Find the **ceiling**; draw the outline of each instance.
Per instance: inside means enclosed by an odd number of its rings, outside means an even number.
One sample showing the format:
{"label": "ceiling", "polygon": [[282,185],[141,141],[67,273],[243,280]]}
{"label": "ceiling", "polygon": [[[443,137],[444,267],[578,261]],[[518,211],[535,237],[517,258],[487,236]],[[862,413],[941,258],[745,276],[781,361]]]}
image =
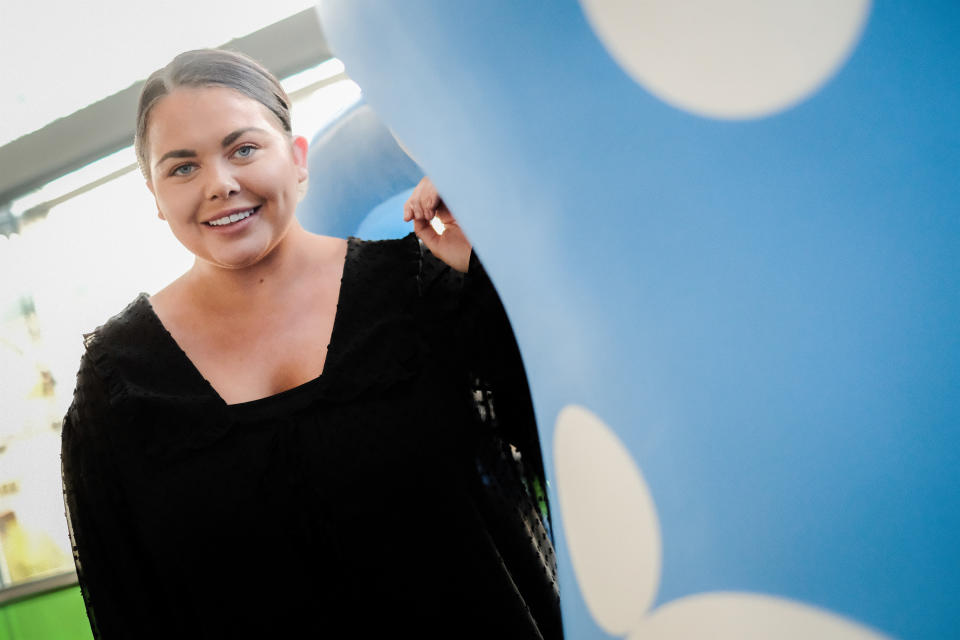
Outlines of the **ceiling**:
{"label": "ceiling", "polygon": [[[4,0],[0,8],[0,57],[6,82],[0,84],[0,205],[54,178],[131,143],[135,102],[141,80],[183,50],[224,45],[253,55],[281,77],[316,64],[329,55],[309,0],[207,0],[183,4],[120,0],[103,0],[85,3],[57,0],[40,3],[20,3]],[[16,68],[7,61],[18,61]]]}
{"label": "ceiling", "polygon": [[0,145],[127,87],[165,64],[177,53],[188,49],[217,46],[311,7],[314,3],[308,0],[207,0],[182,4],[123,0],[19,2],[3,0],[0,10],[0,58],[3,62],[5,82],[0,83]]}

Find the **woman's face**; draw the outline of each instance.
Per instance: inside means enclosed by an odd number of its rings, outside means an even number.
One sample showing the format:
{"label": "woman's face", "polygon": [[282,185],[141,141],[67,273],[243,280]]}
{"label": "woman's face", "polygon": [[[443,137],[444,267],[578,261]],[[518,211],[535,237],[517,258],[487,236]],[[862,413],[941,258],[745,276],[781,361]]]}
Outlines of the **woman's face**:
{"label": "woman's face", "polygon": [[235,269],[255,264],[270,253],[283,239],[294,220],[294,213],[299,197],[299,184],[307,179],[306,158],[306,141],[302,138],[291,139],[281,130],[275,117],[262,104],[234,90],[222,87],[178,88],[160,100],[150,112],[147,131],[147,155],[150,166],[148,185],[155,198],[160,217],[167,221],[178,240],[198,258],[221,267]]}

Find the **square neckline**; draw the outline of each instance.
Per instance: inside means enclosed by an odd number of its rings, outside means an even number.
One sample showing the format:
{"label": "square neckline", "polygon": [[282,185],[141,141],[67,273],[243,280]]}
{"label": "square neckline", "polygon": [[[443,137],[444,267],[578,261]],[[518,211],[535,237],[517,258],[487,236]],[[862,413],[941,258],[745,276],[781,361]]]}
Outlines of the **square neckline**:
{"label": "square neckline", "polygon": [[219,405],[231,411],[242,411],[249,408],[261,408],[295,397],[301,393],[318,386],[330,377],[331,365],[331,356],[341,322],[341,308],[344,298],[344,286],[351,263],[351,257],[357,238],[350,235],[346,240],[347,244],[340,281],[333,322],[323,367],[319,375],[302,383],[267,396],[229,404],[207,379],[182,348],[163,323],[149,299],[149,293],[141,292],[139,296],[146,308],[148,315],[178,354],[178,356],[203,384],[207,393],[217,399]]}

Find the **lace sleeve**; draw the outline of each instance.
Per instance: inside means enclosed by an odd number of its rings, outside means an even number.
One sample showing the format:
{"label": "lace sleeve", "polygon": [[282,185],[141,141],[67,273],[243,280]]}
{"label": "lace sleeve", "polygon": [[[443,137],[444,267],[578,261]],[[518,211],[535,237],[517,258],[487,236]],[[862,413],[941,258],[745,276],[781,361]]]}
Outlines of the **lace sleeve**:
{"label": "lace sleeve", "polygon": [[430,312],[447,325],[440,330],[448,342],[454,375],[461,376],[470,399],[477,426],[473,446],[478,478],[475,498],[506,565],[532,613],[544,638],[562,638],[554,551],[541,450],[534,412],[520,352],[503,305],[479,258],[473,252],[466,275],[456,272],[423,248],[421,271],[421,293]]}
{"label": "lace sleeve", "polygon": [[106,433],[117,424],[114,412],[111,408],[103,382],[86,355],[80,367],[74,398],[63,424],[61,458],[65,510],[75,563],[91,629],[96,639],[149,637],[150,622],[161,605],[154,592],[156,584],[147,568],[149,564],[134,530],[128,507],[128,501],[120,482]]}
{"label": "lace sleeve", "polygon": [[550,528],[549,510],[545,493],[545,476],[538,432],[527,380],[519,349],[506,312],[492,283],[475,251],[471,255],[467,274],[458,273],[422,247],[421,282],[421,295],[426,300],[431,313],[454,328],[438,329],[452,340],[450,357],[458,359],[457,366],[468,378],[478,419],[511,446],[511,453],[522,465],[525,485],[535,500],[548,532]]}
{"label": "lace sleeve", "polygon": [[472,253],[469,270],[465,276],[462,321],[464,325],[467,357],[474,363],[474,392],[481,414],[487,414],[486,419],[514,449],[522,464],[525,484],[536,503],[547,530],[551,531],[549,510],[545,490],[545,475],[538,431],[527,379],[520,352],[506,312],[496,291],[477,256]]}

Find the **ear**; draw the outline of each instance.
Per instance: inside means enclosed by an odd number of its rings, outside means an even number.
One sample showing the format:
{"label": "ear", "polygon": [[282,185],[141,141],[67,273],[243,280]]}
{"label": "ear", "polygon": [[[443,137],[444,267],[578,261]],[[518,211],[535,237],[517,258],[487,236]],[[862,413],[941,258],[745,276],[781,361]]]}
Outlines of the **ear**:
{"label": "ear", "polygon": [[308,176],[307,162],[308,142],[303,136],[295,136],[292,141],[292,150],[295,162],[298,169],[298,181],[302,183],[307,180]]}
{"label": "ear", "polygon": [[157,205],[158,218],[165,221],[165,217],[159,207],[159,204],[156,199],[156,194],[152,180],[148,178],[145,182],[148,189],[152,194]]}

